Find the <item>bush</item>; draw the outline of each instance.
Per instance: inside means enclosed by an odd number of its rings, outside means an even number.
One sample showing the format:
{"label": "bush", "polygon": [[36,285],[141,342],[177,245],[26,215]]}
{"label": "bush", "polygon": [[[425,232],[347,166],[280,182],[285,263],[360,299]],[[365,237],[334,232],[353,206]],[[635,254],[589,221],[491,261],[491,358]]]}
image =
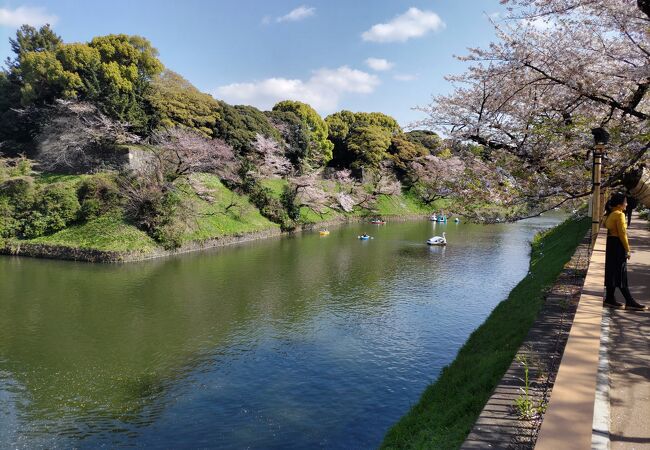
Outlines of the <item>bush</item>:
{"label": "bush", "polygon": [[126,219],[168,249],[179,247],[182,243],[182,239],[187,227],[192,206],[183,201],[177,187],[171,183],[162,184],[150,178],[125,174],[120,177],[119,181],[125,196],[124,211]]}
{"label": "bush", "polygon": [[9,170],[9,176],[12,177],[27,176],[31,175],[32,171],[32,161],[23,156],[21,156],[15,160],[14,166]]}
{"label": "bush", "polygon": [[22,219],[22,235],[27,238],[33,238],[61,230],[76,220],[80,207],[75,191],[70,187],[59,183],[55,183],[44,188],[35,195],[33,203],[30,209],[24,212]]}
{"label": "bush", "polygon": [[299,220],[300,216],[300,207],[296,203],[297,191],[289,185],[283,187],[283,191],[280,198],[281,203],[285,210],[289,218],[293,221]]}
{"label": "bush", "polygon": [[77,190],[77,196],[80,204],[79,219],[86,221],[95,218],[108,212],[120,206],[122,201],[118,186],[113,179],[106,176],[93,176],[82,181]]}
{"label": "bush", "polygon": [[19,221],[15,217],[15,209],[11,204],[8,197],[2,196],[0,194],[0,239],[3,238],[14,237],[19,228]]}
{"label": "bush", "polygon": [[34,192],[34,185],[31,177],[17,177],[4,181],[0,186],[0,194],[9,198],[12,204],[16,206],[25,201],[30,200]]}
{"label": "bush", "polygon": [[[274,197],[271,190],[261,185],[258,181],[250,182],[252,185],[248,192],[250,201],[259,209],[261,214],[272,222],[279,224],[283,231],[290,231],[296,228],[295,221],[284,207],[283,203]],[[299,218],[299,210],[297,216]]]}

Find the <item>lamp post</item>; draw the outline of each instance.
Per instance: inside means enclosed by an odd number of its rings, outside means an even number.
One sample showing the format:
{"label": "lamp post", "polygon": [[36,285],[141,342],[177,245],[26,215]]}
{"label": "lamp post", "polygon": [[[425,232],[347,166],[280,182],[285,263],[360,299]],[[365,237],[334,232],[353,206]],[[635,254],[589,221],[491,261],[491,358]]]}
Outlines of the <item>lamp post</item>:
{"label": "lamp post", "polygon": [[592,193],[591,205],[592,219],[592,246],[600,229],[601,207],[600,203],[601,191],[601,175],[602,159],[605,153],[605,147],[609,140],[609,133],[602,127],[591,129],[594,139],[594,146],[593,150]]}

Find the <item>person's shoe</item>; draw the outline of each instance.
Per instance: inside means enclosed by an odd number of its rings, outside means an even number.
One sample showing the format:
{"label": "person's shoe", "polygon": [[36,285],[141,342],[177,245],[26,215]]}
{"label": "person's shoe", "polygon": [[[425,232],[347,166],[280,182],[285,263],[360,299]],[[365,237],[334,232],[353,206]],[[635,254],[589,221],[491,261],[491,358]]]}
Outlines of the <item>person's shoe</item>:
{"label": "person's shoe", "polygon": [[627,310],[643,311],[648,309],[648,307],[639,303],[635,301],[634,301],[630,303],[626,303],[625,308]]}
{"label": "person's shoe", "polygon": [[604,299],[603,306],[604,306],[615,309],[621,309],[625,306],[621,303],[620,303],[613,299],[611,300],[606,299],[605,301]]}

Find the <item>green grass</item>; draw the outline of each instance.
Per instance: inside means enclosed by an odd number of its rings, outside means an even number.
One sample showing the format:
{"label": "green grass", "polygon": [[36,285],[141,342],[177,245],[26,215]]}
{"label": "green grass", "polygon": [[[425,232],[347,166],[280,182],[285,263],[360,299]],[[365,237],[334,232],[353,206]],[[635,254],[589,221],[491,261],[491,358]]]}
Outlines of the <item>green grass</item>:
{"label": "green grass", "polygon": [[417,404],[386,434],[381,449],[458,449],[471,429],[487,400],[509,366],[541,307],[544,289],[552,284],[583,238],[589,227],[589,218],[577,221],[569,220],[554,228],[537,236],[533,241],[529,273],[494,310],[482,325],[472,333],[452,363],[443,369],[437,381],[428,387]]}
{"label": "green grass", "polygon": [[39,174],[34,177],[36,183],[41,184],[62,183],[68,185],[75,186],[81,181],[86,178],[93,176],[91,175],[75,175],[53,174]]}
{"label": "green grass", "polygon": [[144,232],[126,223],[120,214],[115,213],[99,217],[82,224],[72,226],[51,235],[45,236],[22,242],[53,245],[75,248],[125,252],[132,251],[148,252],[158,247],[155,241]]}
{"label": "green grass", "polygon": [[377,211],[376,215],[383,216],[391,216],[421,214],[429,214],[433,211],[440,209],[445,202],[439,201],[430,206],[426,206],[418,202],[410,196],[406,195],[393,196],[385,195],[380,195],[377,200],[376,207]]}
{"label": "green grass", "polygon": [[[238,195],[224,187],[216,176],[204,174],[195,175],[215,200],[211,203],[197,198],[193,199],[200,214],[187,233],[182,237],[183,242],[200,241],[221,237],[278,228],[278,226],[264,218],[254,206],[249,203],[247,197]],[[126,222],[120,212],[113,212],[81,224],[75,224],[54,234],[20,242],[54,245],[74,248],[126,252],[138,251],[144,253],[160,248],[159,244],[144,232]],[[55,175],[39,176],[39,183],[77,183],[85,176]]]}
{"label": "green grass", "polygon": [[183,242],[200,241],[220,237],[267,230],[280,227],[261,215],[259,211],[249,202],[247,197],[235,193],[226,188],[216,176],[207,174],[198,174],[194,177],[199,180],[203,186],[211,191],[209,195],[215,199],[212,203],[202,200],[195,196],[194,200],[199,212],[199,216],[191,230],[183,236]]}
{"label": "green grass", "polygon": [[265,179],[261,181],[262,186],[270,190],[274,198],[279,199],[285,187],[288,186],[288,182],[286,179],[272,178],[270,179]]}
{"label": "green grass", "polygon": [[[180,239],[182,243],[199,242],[226,236],[234,236],[280,228],[279,226],[265,218],[255,206],[251,204],[247,196],[236,194],[225,187],[216,176],[205,174],[196,174],[192,176],[202,185],[204,192],[213,199],[209,201],[194,194],[189,185],[182,195],[185,199],[193,202],[195,210],[199,213],[187,226]],[[120,211],[80,224],[75,224],[54,234],[22,242],[57,245],[73,248],[92,249],[107,251],[140,251],[145,253],[160,247],[151,237],[124,220]],[[328,209],[322,215],[304,206],[300,211],[300,223],[309,224],[333,220],[347,216],[404,216],[418,214],[427,214],[434,210],[447,209],[450,201],[442,200],[429,207],[423,205],[407,194],[395,196],[380,196],[373,210],[359,209],[349,213]],[[90,177],[111,176],[106,174],[84,175],[67,175],[41,174],[34,177],[38,184],[61,184],[76,190],[80,182]],[[284,179],[271,178],[260,181],[262,185],[270,190],[272,195],[279,199],[288,182]],[[323,188],[332,189],[331,185],[324,182]]]}

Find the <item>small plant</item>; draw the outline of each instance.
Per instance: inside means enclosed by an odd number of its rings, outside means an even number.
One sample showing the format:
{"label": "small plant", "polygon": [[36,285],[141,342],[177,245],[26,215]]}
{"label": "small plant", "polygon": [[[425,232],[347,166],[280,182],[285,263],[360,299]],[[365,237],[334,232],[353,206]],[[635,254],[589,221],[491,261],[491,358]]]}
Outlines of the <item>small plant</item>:
{"label": "small plant", "polygon": [[530,420],[544,413],[546,409],[546,405],[542,400],[536,403],[530,394],[529,365],[528,358],[524,355],[517,355],[516,360],[524,367],[524,387],[520,389],[521,395],[515,400],[515,404],[514,406],[518,414],[521,419]]}

